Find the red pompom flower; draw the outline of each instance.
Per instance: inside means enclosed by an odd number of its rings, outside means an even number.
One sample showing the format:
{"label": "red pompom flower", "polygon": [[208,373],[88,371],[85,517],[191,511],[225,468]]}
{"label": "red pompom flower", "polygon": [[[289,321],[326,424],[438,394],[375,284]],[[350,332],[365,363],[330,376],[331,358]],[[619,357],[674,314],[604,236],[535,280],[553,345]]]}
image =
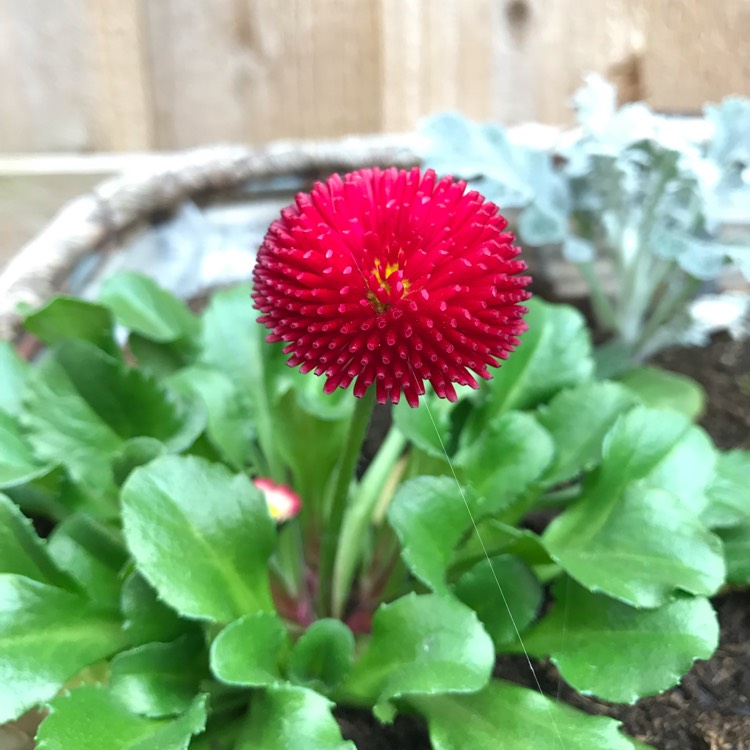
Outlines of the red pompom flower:
{"label": "red pompom flower", "polygon": [[349,386],[354,380],[354,395],[360,397],[374,384],[378,402],[398,402],[402,392],[410,405],[416,406],[428,380],[438,396],[456,400],[453,383],[478,387],[472,373],[489,380],[488,366],[497,367],[519,343],[517,336],[525,330],[522,301],[527,299],[525,268],[498,207],[450,176],[439,179],[433,171],[385,169],[365,169],[317,183],[309,194],[300,194],[271,226],[259,251],[253,277],[255,306],[263,314],[257,319],[272,331],[267,341],[287,341],[288,365],[326,376],[325,393]]}

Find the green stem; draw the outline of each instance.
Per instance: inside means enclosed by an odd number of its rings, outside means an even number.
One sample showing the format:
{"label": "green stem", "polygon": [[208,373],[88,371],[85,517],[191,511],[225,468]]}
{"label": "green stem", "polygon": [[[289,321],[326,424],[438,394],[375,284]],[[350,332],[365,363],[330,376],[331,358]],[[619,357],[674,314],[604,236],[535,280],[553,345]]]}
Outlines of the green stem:
{"label": "green stem", "polygon": [[617,327],[617,317],[616,312],[609,298],[603,288],[594,267],[593,263],[580,263],[578,266],[579,272],[585,280],[590,292],[593,311],[599,325],[605,331],[615,330]]}
{"label": "green stem", "polygon": [[318,575],[318,615],[323,616],[332,611],[332,601],[331,596],[334,565],[340,533],[349,495],[349,490],[356,468],[362,445],[375,403],[375,387],[370,387],[364,396],[356,401],[344,447],[344,451],[339,460],[336,470],[331,501],[328,507],[328,515],[322,539],[320,565]]}
{"label": "green stem", "polygon": [[[694,296],[700,285],[700,280],[687,276],[682,281],[677,283],[671,290],[666,291],[655,308],[634,347],[636,356],[648,350],[648,343],[659,331],[662,327],[669,324],[675,316],[684,310],[686,305]],[[676,268],[673,273],[678,273]]]}
{"label": "green stem", "polygon": [[274,558],[278,573],[288,594],[294,598],[298,598],[302,590],[302,575],[304,555],[301,532],[298,519],[294,519],[278,532],[276,557]]}
{"label": "green stem", "polygon": [[338,542],[333,575],[332,612],[335,617],[341,616],[348,597],[355,571],[361,560],[362,554],[361,541],[370,524],[384,488],[394,469],[394,465],[401,455],[408,441],[395,426],[389,432],[377,454],[365,473],[356,496],[345,515]]}

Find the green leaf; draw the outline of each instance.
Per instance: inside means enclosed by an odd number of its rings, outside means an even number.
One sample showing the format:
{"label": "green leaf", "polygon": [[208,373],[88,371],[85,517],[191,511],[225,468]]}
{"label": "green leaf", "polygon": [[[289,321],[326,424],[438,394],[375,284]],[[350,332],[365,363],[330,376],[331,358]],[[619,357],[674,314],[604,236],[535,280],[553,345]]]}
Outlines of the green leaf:
{"label": "green leaf", "polygon": [[[332,419],[328,416],[322,418],[304,409],[296,389],[284,395],[278,402],[272,423],[274,444],[280,456],[291,469],[293,479],[292,486],[304,488],[305,502],[317,508],[328,497],[329,483],[344,450],[344,442],[348,438],[349,418]],[[325,435],[325,440],[320,440],[320,435]],[[314,444],[315,450],[309,449]]]}
{"label": "green leaf", "polygon": [[401,556],[413,574],[437,593],[449,594],[450,590],[445,580],[445,572],[452,558],[453,550],[468,528],[472,527],[471,516],[462,497],[466,497],[469,507],[476,506],[475,498],[462,495],[454,480],[448,477],[417,477],[400,485],[388,508],[388,519],[401,543]]}
{"label": "green leaf", "polygon": [[191,341],[179,340],[175,342],[161,343],[132,332],[128,336],[127,344],[129,351],[135,358],[139,368],[159,379],[167,378],[183,368],[190,365],[195,357],[195,343]]}
{"label": "green leaf", "polygon": [[133,272],[121,272],[105,280],[100,293],[100,302],[114,312],[118,322],[127,328],[145,337],[158,342],[171,342],[196,336],[199,330],[199,321],[189,310],[185,304],[157,285],[152,278]]}
{"label": "green leaf", "polygon": [[584,714],[563,703],[550,699],[536,691],[498,680],[494,680],[480,692],[467,695],[442,695],[413,698],[408,701],[428,722],[431,742],[434,750],[498,750],[528,750],[532,748],[562,750],[633,750],[646,747],[637,744],[619,731],[619,722],[607,717]]}
{"label": "green leaf", "polygon": [[478,439],[457,454],[455,462],[481,498],[478,508],[481,513],[493,514],[508,509],[544,473],[553,458],[554,446],[549,434],[531,415],[520,412],[507,412],[489,424]]}
{"label": "green leaf", "polygon": [[20,427],[12,416],[0,410],[0,488],[11,487],[27,483],[49,472],[52,467],[37,459],[28,441],[21,431]]}
{"label": "green leaf", "polygon": [[180,619],[176,612],[158,598],[156,592],[139,572],[134,571],[125,580],[122,587],[120,605],[124,620],[124,629],[130,643],[136,645],[152,642],[167,642],[175,639],[187,630],[192,624]]}
{"label": "green leaf", "polygon": [[48,547],[37,535],[31,522],[8,497],[0,493],[0,573],[18,574],[39,582],[76,590],[75,585],[71,579],[57,567],[50,557]]}
{"label": "green leaf", "polygon": [[516,352],[504,363],[489,385],[487,392],[487,402],[483,410],[485,422],[505,411],[528,409],[548,400],[561,389],[574,386],[590,379],[593,372],[593,363],[589,335],[583,316],[574,308],[563,305],[552,305],[535,298],[528,303],[529,311],[525,319],[529,329],[521,337],[521,343]]}
{"label": "green leaf", "polygon": [[718,532],[723,544],[727,568],[727,583],[744,586],[750,584],[750,521],[732,528],[722,529]]}
{"label": "green leaf", "polygon": [[[238,285],[230,289],[215,294],[203,316],[203,325],[200,361],[227,375],[245,400],[254,420],[259,442],[271,466],[277,466],[281,462],[278,456],[278,424],[287,418],[289,414],[275,410],[279,400],[289,391],[295,379],[303,377],[286,366],[281,344],[270,344],[265,341],[266,329],[257,323],[258,312],[253,309],[251,296],[252,286]],[[336,412],[336,401],[332,401],[332,410]]]}
{"label": "green leaf", "polygon": [[132,714],[115,696],[104,687],[90,685],[81,687],[52,701],[50,714],[41,724],[37,738],[37,750],[103,750],[186,750],[192,736],[201,732],[205,728],[206,714],[206,699],[202,696],[197,697],[186,712],[177,718],[165,719],[152,719]]}
{"label": "green leaf", "polygon": [[212,643],[210,653],[211,670],[218,679],[227,684],[245,686],[261,686],[270,685],[280,681],[279,661],[286,639],[286,631],[281,621],[274,612],[257,612],[245,616],[233,622],[223,629]]}
{"label": "green leaf", "polygon": [[718,455],[714,478],[707,491],[709,502],[702,514],[702,520],[711,528],[724,528],[747,522],[750,518],[750,451],[735,450]]}
{"label": "green leaf", "polygon": [[230,289],[219,292],[213,296],[207,309],[203,316],[202,361],[227,375],[240,391],[256,401],[261,396],[274,401],[289,389],[294,373],[284,365],[286,357],[281,352],[281,348],[265,342],[266,329],[255,321],[258,314],[253,308],[251,285],[238,285]]}
{"label": "green leaf", "polygon": [[614,495],[635,480],[645,480],[645,486],[670,491],[695,513],[700,513],[707,503],[706,491],[713,475],[716,458],[715,449],[703,430],[690,424],[686,418],[676,412],[651,409],[638,406],[619,418],[604,440],[603,461],[596,478],[596,492]]}
{"label": "green leaf", "polygon": [[716,615],[709,601],[700,597],[681,597],[657,609],[644,611],[633,608],[603,595],[593,594],[566,577],[552,587],[556,606],[524,639],[526,650],[536,656],[549,656],[558,667],[563,678],[581,692],[610,701],[632,703],[639,698],[661,692],[677,683],[696,659],[708,659],[718,645],[719,628]]}
{"label": "green leaf", "polygon": [[353,664],[355,643],[351,630],[341,621],[333,619],[321,619],[312,623],[297,641],[291,652],[288,666],[289,678],[297,684],[324,692],[331,690],[341,683],[349,673]]}
{"label": "green leaf", "polygon": [[28,364],[18,356],[10,342],[0,340],[0,410],[12,415],[19,413],[21,409],[21,398],[26,386],[26,378],[30,369]]}
{"label": "green leaf", "polygon": [[531,566],[546,566],[553,563],[539,536],[530,530],[518,528],[504,523],[491,518],[487,518],[477,524],[477,532],[472,534],[454,555],[453,564],[462,564],[464,568],[468,560],[473,565],[486,559],[487,553],[492,557],[501,554],[510,554],[519,558]]}
{"label": "green leaf", "polygon": [[412,593],[389,604],[382,604],[374,614],[371,640],[364,652],[356,662],[350,675],[342,688],[343,693],[369,703],[383,703],[400,697],[427,694],[477,691],[489,681],[495,658],[493,644],[472,610],[454,599],[434,594],[419,596]]}
{"label": "green leaf", "polygon": [[126,441],[113,457],[112,462],[112,469],[114,481],[118,486],[122,486],[130,475],[136,468],[146,465],[158,457],[167,453],[166,446],[160,441],[155,438],[145,436],[132,438]]}
{"label": "green leaf", "polygon": [[133,437],[148,436],[161,440],[170,450],[179,451],[189,446],[205,426],[205,415],[201,409],[184,404],[154,381],[137,370],[129,369],[90,344],[78,341],[71,341],[57,346],[45,356],[32,377],[28,407],[28,423],[31,441],[38,455],[44,459],[61,461],[69,470],[74,480],[86,483],[105,492],[114,493],[111,460],[125,442]]}
{"label": "green leaf", "polygon": [[267,563],[274,546],[275,528],[262,495],[245,475],[234,475],[224,467],[195,457],[164,456],[133,472],[123,487],[121,495],[125,538],[140,570],[157,590],[161,598],[183,615],[222,622],[234,620],[243,615],[272,609],[268,579]]}
{"label": "green leaf", "polygon": [[463,602],[474,610],[492,639],[498,651],[506,645],[518,642],[519,636],[533,620],[542,603],[543,592],[538,580],[529,567],[517,557],[504,555],[481,561],[459,578],[454,589],[455,595]]}
{"label": "green leaf", "polygon": [[115,356],[119,355],[119,349],[113,337],[114,322],[110,311],[104,307],[78,298],[59,296],[49,301],[46,305],[27,316],[24,321],[24,328],[42,341],[48,344],[54,344],[71,339],[86,341],[100,348],[109,354]]}
{"label": "green leaf", "polygon": [[552,485],[569,480],[598,464],[602,457],[602,441],[619,416],[633,405],[635,399],[622,386],[607,382],[592,382],[561,391],[546,406],[542,406],[537,413],[537,419],[552,437],[555,449],[555,459],[545,476],[545,484]]}
{"label": "green leaf", "polygon": [[691,426],[682,439],[675,445],[673,449],[643,481],[643,485],[669,491],[698,516],[708,505],[708,488],[714,476],[717,454],[711,439],[701,427]]}
{"label": "green leaf", "polygon": [[212,444],[226,461],[234,468],[239,470],[247,464],[249,457],[249,449],[254,436],[254,428],[251,414],[247,399],[243,398],[234,383],[223,373],[205,366],[195,366],[178,371],[166,383],[177,392],[188,394],[201,399],[206,407],[208,416],[207,435]]}
{"label": "green leaf", "polygon": [[120,572],[126,563],[127,555],[122,542],[116,533],[91,517],[80,514],[73,514],[56,526],[48,540],[48,550],[57,565],[70,575],[91,600],[104,607],[118,611],[122,583],[120,577]]}
{"label": "green leaf", "polygon": [[454,405],[444,399],[437,398],[432,391],[424,396],[425,402],[415,409],[409,406],[406,401],[402,401],[392,409],[394,424],[401,433],[418,448],[431,456],[441,459],[445,457],[444,446],[449,444],[451,436],[451,416]]}
{"label": "green leaf", "polygon": [[605,465],[600,470],[600,483],[621,488],[631,481],[645,477],[656,468],[673,449],[690,429],[690,423],[685,417],[675,412],[637,407],[619,418],[605,439],[604,452]]}
{"label": "green leaf", "polygon": [[590,590],[602,592],[637,607],[657,607],[667,602],[680,590],[696,594],[711,595],[722,585],[725,571],[720,542],[679,499],[661,490],[647,489],[635,484],[616,496],[594,489],[586,493],[583,499],[553,521],[543,535],[544,544],[554,560],[573,577]]}
{"label": "green leaf", "polygon": [[651,366],[646,366],[627,371],[617,379],[640,400],[642,404],[648,407],[678,411],[691,420],[697,419],[704,410],[705,393],[700,384],[687,376]]}
{"label": "green leaf", "polygon": [[124,644],[124,636],[118,619],[94,609],[81,597],[18,575],[0,574],[0,723],[16,718],[35,705],[51,699],[68,679],[85,667],[119,650]]}
{"label": "green leaf", "polygon": [[188,709],[197,692],[206,667],[206,654],[199,637],[184,636],[172,643],[148,643],[118,654],[111,662],[110,681],[111,692],[132,713],[155,718],[178,715]]}
{"label": "green leaf", "polygon": [[308,748],[316,750],[355,750],[353,742],[343,740],[337,723],[329,711],[333,705],[330,701],[314,691],[301,687],[289,685],[276,685],[254,693],[247,719],[234,746],[235,750],[288,750],[292,748]]}

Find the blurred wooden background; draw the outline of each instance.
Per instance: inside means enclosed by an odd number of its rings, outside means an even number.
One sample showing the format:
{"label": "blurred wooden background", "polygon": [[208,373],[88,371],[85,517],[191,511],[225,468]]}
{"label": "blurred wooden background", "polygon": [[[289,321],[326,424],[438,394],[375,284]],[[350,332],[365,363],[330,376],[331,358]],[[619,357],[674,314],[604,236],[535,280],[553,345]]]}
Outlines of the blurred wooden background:
{"label": "blurred wooden background", "polygon": [[704,103],[731,93],[750,94],[750,0],[0,0],[0,153],[122,151],[182,148],[217,141],[261,143],[275,138],[333,136],[345,133],[410,130],[422,115],[452,107],[479,119],[495,119],[509,124],[532,120],[563,124],[570,119],[568,100],[586,72],[595,70],[617,81],[626,100],[643,98],[660,111],[698,113]]}

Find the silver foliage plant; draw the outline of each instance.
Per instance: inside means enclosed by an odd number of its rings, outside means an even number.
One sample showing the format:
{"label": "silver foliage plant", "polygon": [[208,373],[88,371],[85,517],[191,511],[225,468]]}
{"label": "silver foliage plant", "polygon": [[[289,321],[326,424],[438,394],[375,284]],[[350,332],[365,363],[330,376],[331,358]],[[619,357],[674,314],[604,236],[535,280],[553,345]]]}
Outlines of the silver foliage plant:
{"label": "silver foliage plant", "polygon": [[[657,115],[641,102],[617,108],[615,87],[593,74],[573,98],[579,128],[563,137],[553,151],[514,142],[506,129],[497,124],[475,124],[456,114],[437,115],[422,125],[421,154],[426,164],[441,172],[462,177],[505,209],[519,210],[514,228],[524,244],[538,247],[559,245],[565,258],[577,266],[587,284],[597,325],[611,337],[600,353],[601,370],[609,373],[643,360],[667,345],[705,340],[705,323],[698,327],[690,314],[692,302],[699,292],[711,292],[718,277],[732,264],[750,280],[750,246],[747,238],[732,238],[726,227],[750,221],[750,99],[731,98],[705,108],[705,121],[677,123],[672,119]],[[738,315],[750,308],[746,299],[723,299],[716,302]]]}

